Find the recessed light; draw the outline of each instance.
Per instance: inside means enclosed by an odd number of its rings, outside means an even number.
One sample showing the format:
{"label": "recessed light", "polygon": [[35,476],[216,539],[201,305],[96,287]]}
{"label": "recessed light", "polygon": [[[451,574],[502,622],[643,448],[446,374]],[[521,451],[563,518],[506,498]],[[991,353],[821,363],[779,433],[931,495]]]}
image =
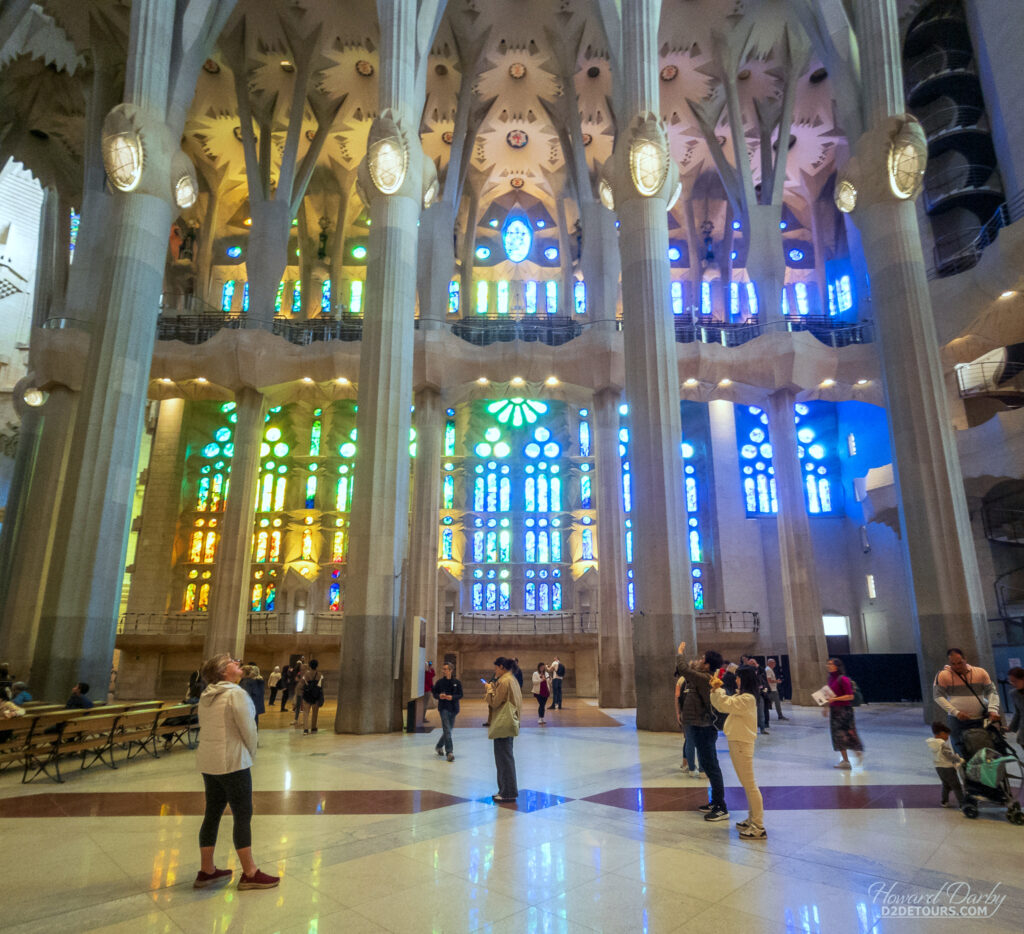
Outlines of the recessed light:
{"label": "recessed light", "polygon": [[203,384],[205,384],[209,381],[206,378],[202,377],[198,377],[197,379],[196,377],[196,382]]}
{"label": "recessed light", "polygon": [[870,383],[870,380],[866,379],[860,379],[856,381],[856,385],[866,385]]}
{"label": "recessed light", "polygon": [[820,385],[825,388],[831,387],[835,385],[835,380],[830,378],[826,378],[828,379],[823,380]]}
{"label": "recessed light", "polygon": [[303,377],[302,380],[303,383],[309,384],[313,383],[313,379],[309,377]]}
{"label": "recessed light", "polygon": [[520,386],[524,384],[523,378],[517,376],[511,379],[511,385],[516,386]]}
{"label": "recessed light", "polygon": [[1000,299],[1007,299],[1015,296],[1018,294],[1016,290],[1008,290],[1001,293]]}
{"label": "recessed light", "polygon": [[549,376],[546,381],[547,386],[553,386],[558,385],[559,381],[557,377],[553,376]]}
{"label": "recessed light", "polygon": [[347,378],[343,377],[339,377],[336,381],[340,385],[346,386],[350,384],[350,382]]}
{"label": "recessed light", "polygon": [[732,379],[725,378],[719,381],[719,385],[725,387],[732,385]]}
{"label": "recessed light", "polygon": [[477,383],[481,385],[485,385],[489,382],[488,378],[482,376],[477,379]]}
{"label": "recessed light", "polygon": [[684,381],[684,386],[691,387],[698,385],[698,379],[691,377]]}
{"label": "recessed light", "polygon": [[169,384],[172,383],[172,379],[164,377],[166,378],[160,378],[160,382],[165,384]]}

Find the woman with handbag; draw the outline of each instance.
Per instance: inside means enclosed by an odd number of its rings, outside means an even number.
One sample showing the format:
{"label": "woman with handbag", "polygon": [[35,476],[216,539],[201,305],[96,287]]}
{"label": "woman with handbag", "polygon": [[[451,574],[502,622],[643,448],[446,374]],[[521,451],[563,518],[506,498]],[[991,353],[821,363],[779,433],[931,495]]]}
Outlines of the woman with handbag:
{"label": "woman with handbag", "polygon": [[550,695],[549,676],[546,664],[541,661],[532,675],[532,693],[538,704],[538,725],[546,725],[544,720],[545,708]]}
{"label": "woman with handbag", "polygon": [[494,662],[495,680],[486,685],[485,693],[490,715],[489,736],[493,741],[498,787],[498,793],[491,797],[497,802],[515,801],[518,795],[517,778],[513,750],[514,737],[518,735],[522,705],[522,695],[518,682],[513,676],[514,660],[499,656]]}

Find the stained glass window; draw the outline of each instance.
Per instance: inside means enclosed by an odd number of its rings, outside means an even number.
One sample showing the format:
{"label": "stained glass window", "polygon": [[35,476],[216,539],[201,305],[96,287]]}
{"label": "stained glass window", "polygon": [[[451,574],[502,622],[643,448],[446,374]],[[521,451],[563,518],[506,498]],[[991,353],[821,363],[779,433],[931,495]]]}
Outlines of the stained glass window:
{"label": "stained glass window", "polygon": [[526,259],[530,252],[533,236],[529,222],[522,218],[516,217],[506,221],[502,233],[503,245],[507,258],[514,263],[519,263]]}
{"label": "stained glass window", "polygon": [[797,308],[799,315],[807,315],[809,312],[809,305],[807,285],[803,282],[797,282],[794,286],[794,291],[796,299]]}
{"label": "stained glass window", "polygon": [[509,284],[507,280],[502,280],[497,283],[496,292],[496,310],[498,315],[507,315],[509,311]]}
{"label": "stained glass window", "polygon": [[576,314],[585,314],[586,310],[586,283],[582,280],[576,280],[573,286],[574,308]]}
{"label": "stained glass window", "polygon": [[75,249],[80,223],[80,214],[71,209],[70,213],[69,224],[69,264],[73,262]]}
{"label": "stained glass window", "polygon": [[748,282],[746,285],[746,289],[749,315],[753,316],[758,314],[758,302],[757,298],[756,287],[753,282]]}
{"label": "stained glass window", "polygon": [[683,283],[679,281],[673,281],[671,284],[671,302],[673,314],[678,316],[683,314],[684,310]]}
{"label": "stained glass window", "polygon": [[329,314],[331,309],[331,279],[325,279],[321,285],[321,314]]}
{"label": "stained glass window", "polygon": [[476,314],[481,315],[487,315],[489,308],[489,283],[485,280],[478,280],[476,288]]}
{"label": "stained glass window", "polygon": [[700,313],[703,315],[709,315],[712,313],[711,292],[711,287],[709,282],[705,281],[701,283],[701,300]]}
{"label": "stained glass window", "polygon": [[730,283],[729,313],[731,317],[735,318],[740,315],[740,306],[739,283],[734,281]]}
{"label": "stained glass window", "polygon": [[243,291],[242,312],[248,312],[249,308],[249,284],[247,280],[243,287]]}
{"label": "stained glass window", "polygon": [[537,310],[538,292],[537,281],[530,280],[525,282],[524,289],[525,312],[528,314],[536,314]]}
{"label": "stained glass window", "polygon": [[458,315],[460,308],[460,285],[459,280],[452,279],[449,284],[448,313],[452,315]]}
{"label": "stained glass window", "polygon": [[291,307],[293,314],[297,314],[301,313],[302,308],[301,281],[297,280],[294,283],[292,294]]}
{"label": "stained glass window", "polygon": [[275,297],[275,313],[280,315],[282,307],[285,284],[282,280],[278,285]]}
{"label": "stained glass window", "polygon": [[558,284],[556,280],[548,280],[545,284],[545,302],[547,314],[556,314],[558,310]]}
{"label": "stained glass window", "polygon": [[233,298],[236,284],[234,280],[227,280],[222,287],[221,306],[222,312],[230,312],[232,307]]}

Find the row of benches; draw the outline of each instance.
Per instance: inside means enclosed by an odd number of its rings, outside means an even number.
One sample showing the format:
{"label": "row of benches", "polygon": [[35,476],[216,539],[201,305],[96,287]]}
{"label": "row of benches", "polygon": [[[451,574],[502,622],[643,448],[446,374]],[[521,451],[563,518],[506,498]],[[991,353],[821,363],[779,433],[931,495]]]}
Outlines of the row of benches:
{"label": "row of benches", "polygon": [[116,770],[115,754],[118,749],[125,750],[125,762],[146,751],[154,758],[159,758],[158,745],[162,739],[167,749],[177,743],[194,749],[198,738],[197,707],[181,703],[165,707],[161,700],[142,703],[98,705],[88,710],[69,709],[55,705],[37,704],[27,707],[25,716],[0,721],[0,768],[0,772],[11,766],[23,766],[22,783],[30,782],[41,774],[61,783],[61,759],[72,756],[80,756],[82,770],[100,761]]}

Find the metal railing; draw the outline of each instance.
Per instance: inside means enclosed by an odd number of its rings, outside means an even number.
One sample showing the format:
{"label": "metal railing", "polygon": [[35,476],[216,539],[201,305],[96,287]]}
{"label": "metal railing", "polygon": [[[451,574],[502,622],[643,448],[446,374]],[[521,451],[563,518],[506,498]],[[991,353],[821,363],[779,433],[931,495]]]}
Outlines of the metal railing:
{"label": "metal railing", "polygon": [[945,235],[936,239],[933,248],[934,268],[928,270],[928,279],[941,278],[971,269],[980,260],[982,253],[996,238],[1001,230],[1024,216],[1024,190],[998,206],[986,223],[980,226],[974,226]]}
{"label": "metal railing", "polygon": [[596,633],[598,629],[598,616],[597,612],[577,613],[541,613],[535,614],[510,612],[498,613],[461,614],[452,618],[450,631],[461,634],[508,634],[531,635],[585,633]]}
{"label": "metal railing", "polygon": [[[209,614],[204,612],[174,614],[152,613],[126,613],[119,618],[117,630],[118,635],[145,635],[160,636],[205,635],[209,622]],[[294,614],[268,613],[248,613],[246,630],[248,635],[294,635],[296,631]],[[344,620],[340,613],[313,614],[307,618],[302,633],[312,635],[340,635]]]}
{"label": "metal railing", "polygon": [[997,170],[991,166],[973,163],[953,166],[936,174],[926,174],[923,193],[926,208],[930,210],[947,199],[959,194],[974,194],[985,193],[1003,198],[1003,193]]}
{"label": "metal railing", "polygon": [[1000,360],[976,362],[956,367],[958,393],[961,398],[971,398],[981,396],[1016,395],[1024,396],[1024,363],[1013,361]]}
{"label": "metal railing", "polygon": [[284,338],[292,344],[305,345],[325,341],[359,341],[362,335],[362,320],[358,318],[341,319],[319,318],[296,320],[278,316],[269,323],[242,315],[219,312],[211,312],[194,315],[179,315],[157,319],[157,340],[176,340],[193,345],[205,342],[222,329],[266,330]]}
{"label": "metal railing", "polygon": [[579,336],[583,330],[582,324],[570,318],[540,315],[520,318],[496,317],[464,318],[452,323],[451,330],[454,335],[476,346],[484,346],[497,342],[509,342],[517,340],[527,342],[540,342],[550,346],[559,346]]}
{"label": "metal railing", "polygon": [[[990,540],[1004,543],[1024,545],[1024,508],[992,505],[982,508],[983,527],[986,537]],[[1024,569],[1020,568],[1006,573],[1014,574]],[[1004,574],[1000,578],[1008,576]]]}
{"label": "metal railing", "polygon": [[688,320],[676,320],[675,325],[675,338],[678,343],[698,342],[720,344],[726,347],[738,347],[763,334],[779,331],[793,333],[805,331],[810,333],[820,341],[832,347],[839,347],[873,342],[873,322],[865,321],[852,323],[827,316],[792,315],[783,319],[765,323],[759,321],[694,323]]}
{"label": "metal railing", "polygon": [[721,611],[707,610],[695,612],[697,631],[702,632],[729,632],[758,633],[760,628],[759,612],[753,611]]}
{"label": "metal railing", "polygon": [[1018,575],[1024,572],[1024,567],[1006,573],[997,578],[994,584],[995,594],[1000,616],[1003,619],[1012,619],[1019,620],[1024,618],[1024,588],[1019,587],[1008,584],[1003,578],[1013,575]]}
{"label": "metal railing", "polygon": [[944,134],[958,130],[973,129],[988,131],[988,127],[984,108],[974,104],[951,104],[943,107],[924,111],[918,115],[927,139],[931,141]]}
{"label": "metal railing", "polygon": [[945,25],[952,23],[963,23],[967,20],[961,2],[949,2],[945,3],[933,3],[912,23],[907,35],[908,39],[923,28],[934,23],[941,22]]}
{"label": "metal railing", "polygon": [[957,73],[962,74],[977,74],[971,51],[948,49],[930,53],[910,63],[905,70],[905,87],[908,98],[924,83],[938,76]]}

